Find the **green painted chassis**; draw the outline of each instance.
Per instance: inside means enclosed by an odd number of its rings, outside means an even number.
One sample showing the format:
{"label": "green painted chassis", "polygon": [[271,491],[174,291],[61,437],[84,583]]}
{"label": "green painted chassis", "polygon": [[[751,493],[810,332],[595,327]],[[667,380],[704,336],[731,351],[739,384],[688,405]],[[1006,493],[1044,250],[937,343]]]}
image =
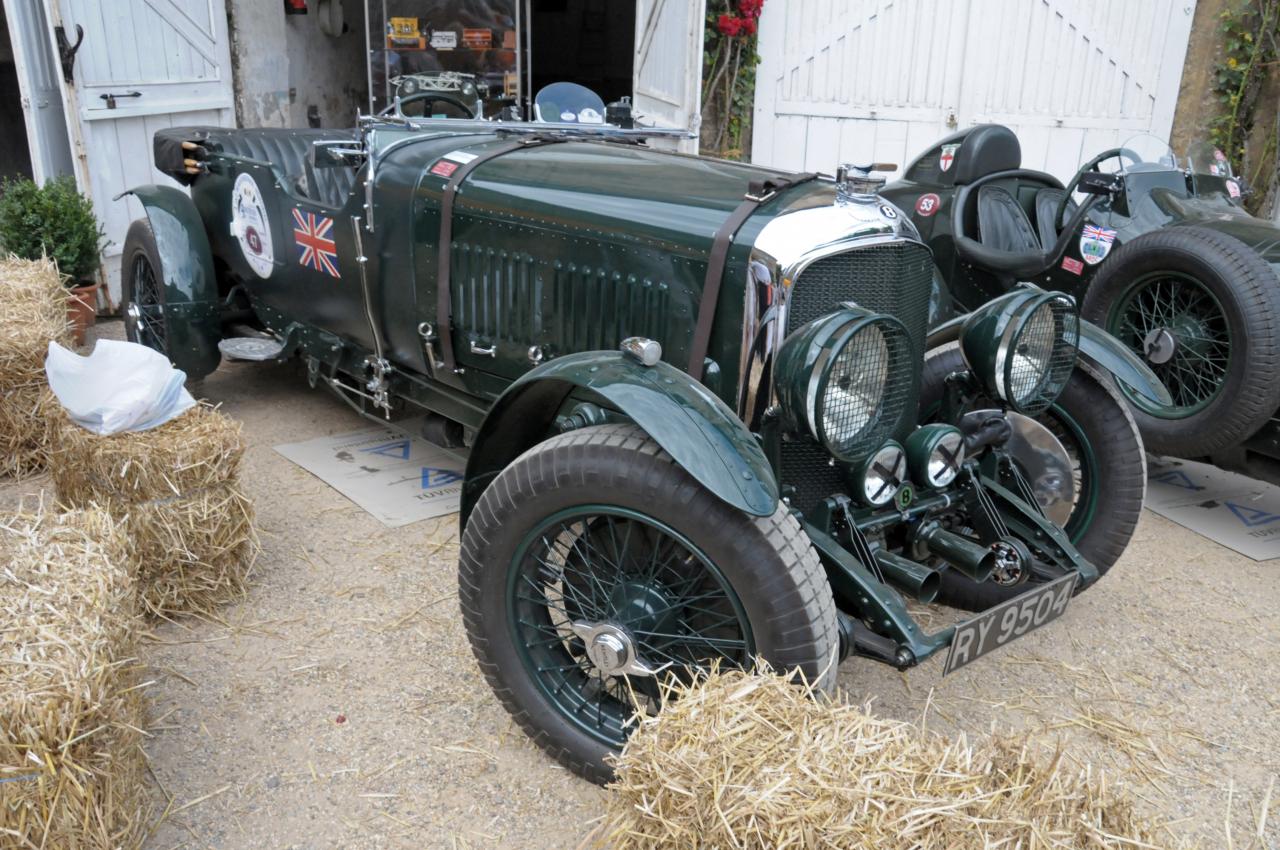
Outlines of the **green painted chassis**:
{"label": "green painted chassis", "polygon": [[[783,435],[775,418],[767,418],[753,435],[724,400],[738,393],[713,369],[699,382],[665,362],[649,368],[618,352],[594,350],[561,354],[514,379],[473,369],[441,381],[407,357],[394,362],[388,375],[389,393],[398,409],[427,411],[458,422],[475,434],[464,486],[461,520],[464,525],[482,490],[523,450],[566,428],[620,421],[635,422],[703,485],[731,505],[754,515],[771,515],[787,485],[780,472]],[[976,515],[994,507],[1007,531],[1017,535],[1057,572],[1077,572],[1079,590],[1095,582],[1099,572],[1077,552],[1062,530],[1045,517],[1011,463],[969,460],[957,481],[943,490],[924,492],[913,503],[870,510],[840,495],[829,498],[800,518],[824,565],[839,608],[894,645],[892,650],[865,653],[902,668],[918,663],[950,645],[953,627],[927,634],[909,614],[900,593],[865,566],[856,553],[856,536],[906,528],[964,505]],[[196,378],[216,369],[223,317],[238,310],[236,290],[226,290],[227,262],[235,262],[225,230],[206,226],[206,222],[230,222],[229,185],[236,173],[254,174],[277,221],[285,203],[306,209],[306,201],[289,192],[268,163],[231,156],[216,156],[208,163],[218,189],[196,183],[192,200],[176,189],[151,185],[133,190],[148,212],[163,267],[166,318],[173,329],[171,357]],[[359,333],[318,326],[251,294],[250,307],[256,320],[284,342],[281,359],[297,355],[306,365],[311,386],[327,384],[362,415],[378,416],[365,399],[342,388],[359,385],[372,349]],[[717,316],[711,359],[735,363],[741,318],[730,309]],[[400,311],[402,324],[417,325],[420,315],[407,307],[413,293],[381,291],[399,303],[384,304],[385,315]],[[417,225],[411,214],[382,225],[381,245],[395,244]],[[384,222],[411,211],[412,200],[390,193],[374,212]],[[995,541],[1001,528],[976,526],[984,544]],[[745,247],[730,253],[730,264],[745,268]],[[954,337],[954,324],[930,341],[935,345]],[[423,285],[412,264],[405,264],[403,277]],[[338,238],[340,256],[353,257],[354,246]],[[254,280],[246,270],[231,268],[232,278]],[[401,251],[368,251],[394,260]],[[434,303],[433,291],[418,300]],[[413,186],[407,174],[398,182]],[[287,278],[275,287],[294,285]]]}

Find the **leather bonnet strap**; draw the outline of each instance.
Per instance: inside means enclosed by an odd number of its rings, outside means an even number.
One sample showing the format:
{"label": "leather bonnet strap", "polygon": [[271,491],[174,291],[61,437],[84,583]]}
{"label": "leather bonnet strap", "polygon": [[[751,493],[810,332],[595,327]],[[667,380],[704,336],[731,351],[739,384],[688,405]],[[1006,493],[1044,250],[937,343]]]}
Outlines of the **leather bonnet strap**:
{"label": "leather bonnet strap", "polygon": [[691,344],[688,374],[696,380],[701,380],[729,250],[738,231],[757,209],[785,189],[817,178],[817,173],[805,173],[788,176],[781,176],[762,181],[752,181],[742,201],[725,220],[713,238],[694,334]]}
{"label": "leather bonnet strap", "polygon": [[440,204],[441,218],[438,245],[436,329],[440,339],[444,366],[448,372],[455,372],[456,365],[452,341],[451,252],[454,207],[458,189],[471,173],[481,165],[512,152],[565,141],[561,138],[538,136],[533,136],[500,145],[486,150],[460,166],[453,174],[444,188]]}

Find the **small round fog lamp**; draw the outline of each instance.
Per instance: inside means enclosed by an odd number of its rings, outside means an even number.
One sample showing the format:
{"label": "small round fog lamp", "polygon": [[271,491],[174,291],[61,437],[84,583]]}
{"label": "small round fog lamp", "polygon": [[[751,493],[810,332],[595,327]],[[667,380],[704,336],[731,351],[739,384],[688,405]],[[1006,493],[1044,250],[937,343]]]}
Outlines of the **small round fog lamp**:
{"label": "small round fog lamp", "polygon": [[905,450],[897,442],[889,441],[872,454],[858,469],[859,495],[864,503],[871,506],[882,506],[892,501],[908,477],[908,466]]}
{"label": "small round fog lamp", "polygon": [[942,424],[931,424],[919,428],[906,440],[906,453],[913,480],[922,488],[939,489],[950,485],[956,478],[961,470],[965,455],[963,433],[954,426]]}

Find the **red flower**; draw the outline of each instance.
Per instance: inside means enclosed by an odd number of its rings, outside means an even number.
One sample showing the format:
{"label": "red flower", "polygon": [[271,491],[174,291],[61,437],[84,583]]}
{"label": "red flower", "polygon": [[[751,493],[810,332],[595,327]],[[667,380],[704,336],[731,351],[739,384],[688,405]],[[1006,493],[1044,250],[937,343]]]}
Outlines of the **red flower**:
{"label": "red flower", "polygon": [[759,17],[763,6],[764,0],[739,0],[739,13],[745,18],[749,19]]}
{"label": "red flower", "polygon": [[724,36],[735,37],[740,34],[744,21],[740,18],[726,14],[718,17],[717,28]]}
{"label": "red flower", "polygon": [[757,28],[757,21],[753,18],[745,18],[741,20],[741,31],[744,36],[748,36],[755,35]]}

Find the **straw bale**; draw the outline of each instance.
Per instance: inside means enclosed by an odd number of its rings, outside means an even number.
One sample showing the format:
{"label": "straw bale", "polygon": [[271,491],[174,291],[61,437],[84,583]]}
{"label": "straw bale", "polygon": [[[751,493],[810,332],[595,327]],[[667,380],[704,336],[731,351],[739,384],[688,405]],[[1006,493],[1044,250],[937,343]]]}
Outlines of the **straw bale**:
{"label": "straw bale", "polygon": [[1173,836],[1139,814],[1127,792],[1100,771],[1070,767],[1061,750],[1049,750],[1027,739],[949,739],[902,722],[876,718],[862,708],[815,696],[773,673],[718,672],[690,685],[672,685],[664,711],[642,719],[618,760],[604,819],[588,843],[613,850],[655,850],[659,848],[861,848],[926,850],[968,848],[1162,848],[1179,846]]}
{"label": "straw bale", "polygon": [[69,506],[102,505],[120,520],[131,547],[131,560],[137,575],[142,606],[152,616],[167,616],[180,613],[204,613],[241,595],[258,548],[252,503],[239,485],[239,469],[244,450],[239,424],[204,403],[162,426],[145,431],[98,436],[78,426],[64,416],[57,421],[51,470],[59,501]]}
{"label": "straw bale", "polygon": [[136,649],[139,625],[133,579],[119,561],[125,546],[110,515],[97,510],[60,515],[25,515],[0,523],[0,846],[88,850],[123,850],[140,846],[152,817],[145,781],[146,761],[141,745],[144,711]]}
{"label": "straw bale", "polygon": [[44,382],[44,362],[50,340],[69,345],[71,335],[67,315],[67,292],[54,262],[49,259],[25,260],[11,256],[0,260],[0,392]]}
{"label": "straw bale", "polygon": [[0,475],[21,479],[44,471],[48,464],[51,447],[53,418],[58,410],[57,400],[45,384],[33,384],[0,391]]}
{"label": "straw bale", "polygon": [[31,261],[10,257],[0,260],[0,476],[23,477],[43,471],[47,463],[53,398],[48,389],[44,371],[44,362],[50,340],[70,345],[70,328],[67,321],[66,292],[55,264],[49,259]]}

